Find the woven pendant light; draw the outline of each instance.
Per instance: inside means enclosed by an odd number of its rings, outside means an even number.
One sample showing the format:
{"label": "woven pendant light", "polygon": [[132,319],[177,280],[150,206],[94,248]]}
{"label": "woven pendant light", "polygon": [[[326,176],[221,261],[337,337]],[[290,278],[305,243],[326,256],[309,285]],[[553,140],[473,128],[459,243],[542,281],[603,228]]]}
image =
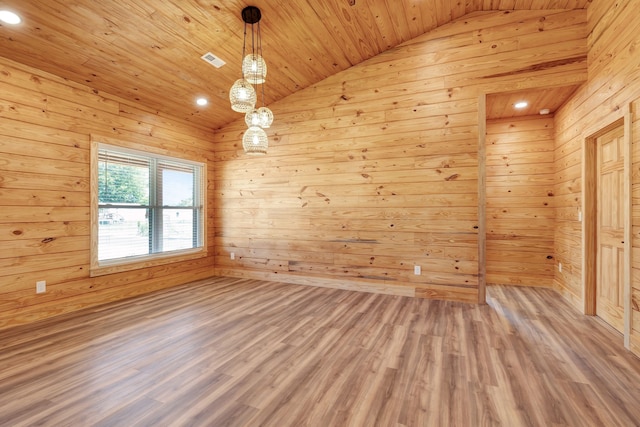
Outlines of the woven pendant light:
{"label": "woven pendant light", "polygon": [[267,66],[264,60],[261,55],[257,54],[249,54],[243,59],[242,70],[245,79],[249,82],[253,84],[261,84],[265,82],[267,71]]}
{"label": "woven pendant light", "polygon": [[230,90],[229,95],[232,110],[243,113],[245,113],[254,109],[257,100],[257,96],[255,90],[251,84],[244,79],[238,79],[233,85]]}
{"label": "woven pendant light", "polygon": [[268,138],[266,132],[258,126],[252,126],[244,133],[243,140],[243,147],[246,154],[261,155],[266,154],[268,146]]}

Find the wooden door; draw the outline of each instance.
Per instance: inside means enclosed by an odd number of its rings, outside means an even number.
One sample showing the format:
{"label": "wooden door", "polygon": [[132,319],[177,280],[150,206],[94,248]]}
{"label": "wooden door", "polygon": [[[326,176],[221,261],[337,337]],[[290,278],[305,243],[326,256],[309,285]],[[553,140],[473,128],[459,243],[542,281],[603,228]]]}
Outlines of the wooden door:
{"label": "wooden door", "polygon": [[596,293],[596,314],[620,332],[624,329],[624,156],[623,148],[624,128],[620,126],[596,139],[597,147],[597,245],[597,256],[596,266],[597,270]]}

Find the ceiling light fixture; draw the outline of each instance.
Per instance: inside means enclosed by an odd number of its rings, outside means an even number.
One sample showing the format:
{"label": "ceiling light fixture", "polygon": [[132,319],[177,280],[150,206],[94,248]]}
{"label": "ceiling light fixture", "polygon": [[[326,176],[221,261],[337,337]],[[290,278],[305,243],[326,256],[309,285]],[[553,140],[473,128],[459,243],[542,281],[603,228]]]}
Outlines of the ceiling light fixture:
{"label": "ceiling light fixture", "polygon": [[208,104],[208,100],[206,98],[202,98],[202,97],[196,100],[197,105],[202,106],[204,106]]}
{"label": "ceiling light fixture", "polygon": [[517,109],[522,109],[527,107],[528,106],[528,102],[524,101],[521,101],[516,103],[515,102],[514,107]]}
{"label": "ceiling light fixture", "polygon": [[[266,154],[268,143],[267,133],[262,129],[269,128],[273,121],[273,113],[265,104],[264,88],[267,71],[267,66],[262,55],[262,49],[260,25],[261,15],[260,9],[254,6],[248,6],[242,10],[242,18],[244,22],[244,35],[242,57],[242,77],[235,82],[231,88],[229,95],[232,109],[238,112],[245,113],[245,121],[248,127],[243,137],[243,147],[246,154]],[[262,107],[256,108],[258,97],[253,85],[261,84]],[[247,49],[247,32],[248,26],[251,32],[250,36],[250,50]]]}
{"label": "ceiling light fixture", "polygon": [[261,128],[257,126],[250,126],[243,136],[243,147],[246,154],[266,154],[266,150],[268,147],[268,138],[266,132]]}
{"label": "ceiling light fixture", "polygon": [[16,13],[6,10],[0,10],[0,21],[1,21],[7,24],[14,25],[21,23],[21,18]]}

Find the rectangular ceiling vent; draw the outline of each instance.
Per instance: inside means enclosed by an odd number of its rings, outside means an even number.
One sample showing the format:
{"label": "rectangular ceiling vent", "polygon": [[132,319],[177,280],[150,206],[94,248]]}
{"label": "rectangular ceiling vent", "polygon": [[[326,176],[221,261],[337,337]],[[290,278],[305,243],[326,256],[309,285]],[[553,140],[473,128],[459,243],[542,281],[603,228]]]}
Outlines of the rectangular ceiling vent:
{"label": "rectangular ceiling vent", "polygon": [[209,52],[204,55],[201,58],[204,60],[217,68],[219,68],[224,65],[226,64],[223,60],[212,54],[212,53]]}

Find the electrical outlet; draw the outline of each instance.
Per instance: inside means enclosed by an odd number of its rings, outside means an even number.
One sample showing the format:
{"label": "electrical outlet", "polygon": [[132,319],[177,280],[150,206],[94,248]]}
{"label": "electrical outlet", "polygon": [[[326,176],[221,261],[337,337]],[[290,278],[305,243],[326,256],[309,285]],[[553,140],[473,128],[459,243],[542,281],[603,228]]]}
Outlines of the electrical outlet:
{"label": "electrical outlet", "polygon": [[580,211],[578,211],[578,221],[581,222],[582,222],[582,212]]}
{"label": "electrical outlet", "polygon": [[421,275],[421,266],[417,265],[415,266],[414,267],[414,275]]}
{"label": "electrical outlet", "polygon": [[558,271],[561,272],[562,272],[562,264],[560,261],[558,264]]}
{"label": "electrical outlet", "polygon": [[46,281],[37,281],[36,284],[36,293],[40,294],[41,293],[45,293],[46,291]]}
{"label": "electrical outlet", "polygon": [[235,260],[235,253],[233,252],[230,253],[230,258],[231,260]]}

